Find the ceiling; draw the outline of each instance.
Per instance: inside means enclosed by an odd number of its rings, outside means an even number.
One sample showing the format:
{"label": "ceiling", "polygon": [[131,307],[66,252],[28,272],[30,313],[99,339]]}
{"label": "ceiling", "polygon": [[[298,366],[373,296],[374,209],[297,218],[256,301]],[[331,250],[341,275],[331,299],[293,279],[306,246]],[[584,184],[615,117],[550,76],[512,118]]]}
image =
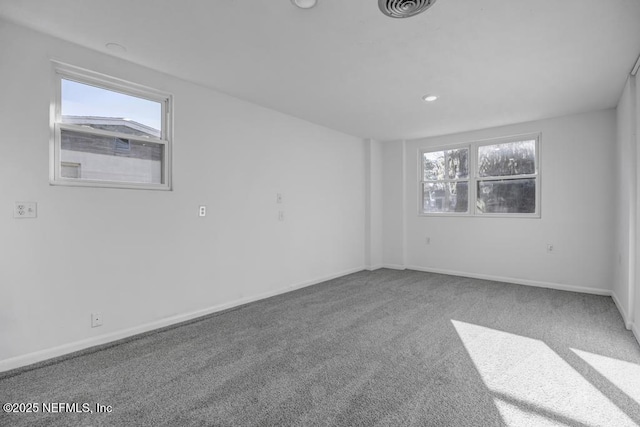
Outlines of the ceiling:
{"label": "ceiling", "polygon": [[[405,19],[392,19],[380,13],[376,0],[319,0],[316,8],[305,10],[294,7],[289,0],[0,0],[0,17],[95,50],[100,51],[207,86],[232,95],[352,135],[380,140],[407,139],[469,130],[615,107],[626,79],[640,52],[640,0],[440,0],[423,14]],[[126,46],[126,53],[113,53],[104,47],[111,42]],[[429,92],[441,96],[435,103],[424,103],[421,97]]]}

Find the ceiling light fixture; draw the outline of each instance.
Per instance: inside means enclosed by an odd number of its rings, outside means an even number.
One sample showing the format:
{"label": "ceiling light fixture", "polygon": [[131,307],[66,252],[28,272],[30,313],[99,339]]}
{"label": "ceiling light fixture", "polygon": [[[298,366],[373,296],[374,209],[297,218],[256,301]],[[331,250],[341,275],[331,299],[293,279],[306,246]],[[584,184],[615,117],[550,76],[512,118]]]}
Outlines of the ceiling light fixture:
{"label": "ceiling light fixture", "polygon": [[393,18],[407,18],[422,13],[435,4],[436,0],[378,0],[379,6],[382,13]]}
{"label": "ceiling light fixture", "polygon": [[312,8],[316,5],[317,1],[318,0],[291,0],[292,3],[296,6],[303,9],[308,9]]}
{"label": "ceiling light fixture", "polygon": [[116,53],[126,53],[127,49],[124,46],[117,43],[108,43],[104,46],[110,51]]}
{"label": "ceiling light fixture", "polygon": [[433,102],[437,100],[438,98],[438,96],[430,94],[422,96],[422,99],[427,102]]}

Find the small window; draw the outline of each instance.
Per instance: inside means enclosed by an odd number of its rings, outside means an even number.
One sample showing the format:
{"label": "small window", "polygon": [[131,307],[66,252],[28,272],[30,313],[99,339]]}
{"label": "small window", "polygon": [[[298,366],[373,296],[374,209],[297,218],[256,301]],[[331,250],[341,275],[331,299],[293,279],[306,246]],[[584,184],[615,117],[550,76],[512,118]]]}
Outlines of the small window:
{"label": "small window", "polygon": [[539,135],[476,142],[460,147],[421,151],[420,214],[427,214],[540,217]]}
{"label": "small window", "polygon": [[130,152],[131,150],[131,141],[128,139],[118,138],[114,138],[115,146],[115,150],[121,152]]}
{"label": "small window", "polygon": [[171,96],[141,86],[57,63],[55,69],[57,92],[53,117],[52,184],[67,185],[170,190],[170,157],[171,149],[169,108]]}

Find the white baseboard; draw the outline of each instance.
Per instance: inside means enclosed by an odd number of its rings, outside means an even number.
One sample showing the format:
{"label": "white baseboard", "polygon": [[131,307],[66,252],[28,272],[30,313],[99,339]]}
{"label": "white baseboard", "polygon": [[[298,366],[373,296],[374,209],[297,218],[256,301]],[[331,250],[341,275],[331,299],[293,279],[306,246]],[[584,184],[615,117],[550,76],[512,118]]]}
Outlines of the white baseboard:
{"label": "white baseboard", "polygon": [[637,324],[637,322],[635,322],[631,324],[631,329],[639,345],[640,345],[640,329]]}
{"label": "white baseboard", "polygon": [[12,370],[93,347],[106,344],[133,336],[180,323],[225,310],[285,293],[364,270],[364,266],[323,277],[294,284],[275,290],[262,293],[254,296],[246,297],[226,303],[191,312],[165,318],[134,327],[46,349],[6,359],[0,361],[0,372]]}
{"label": "white baseboard", "polygon": [[406,267],[402,265],[394,264],[383,264],[382,267],[383,268],[395,270],[406,270]]}
{"label": "white baseboard", "polygon": [[369,271],[373,271],[384,268],[386,269],[401,270],[405,270],[405,267],[401,265],[393,264],[381,264],[379,265],[371,266],[367,267],[368,272]]}
{"label": "white baseboard", "polygon": [[509,283],[560,290],[599,295],[606,296],[612,296],[612,290],[605,289],[585,287],[538,281],[517,278],[479,274],[449,270],[439,269],[417,266],[407,266],[406,269],[427,272],[472,278]]}
{"label": "white baseboard", "polygon": [[632,326],[632,324],[630,320],[626,310],[624,308],[623,304],[621,304],[615,292],[612,292],[611,296],[615,304],[623,319],[625,326],[628,330],[631,330]]}

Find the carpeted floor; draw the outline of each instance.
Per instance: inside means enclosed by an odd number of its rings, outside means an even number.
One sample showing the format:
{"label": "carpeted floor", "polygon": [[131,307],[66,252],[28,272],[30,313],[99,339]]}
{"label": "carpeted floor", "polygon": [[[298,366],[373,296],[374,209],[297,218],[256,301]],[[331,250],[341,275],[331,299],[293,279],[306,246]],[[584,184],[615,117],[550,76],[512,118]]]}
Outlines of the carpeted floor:
{"label": "carpeted floor", "polygon": [[[640,346],[625,328],[611,298],[411,271],[384,270],[361,272],[251,304],[238,309],[98,351],[0,379],[0,402],[35,402],[41,407],[38,414],[0,413],[0,425],[5,426],[112,426],[272,426],[295,425],[348,426],[445,426],[640,425]],[[87,403],[93,413],[43,413],[43,403]],[[111,413],[95,413],[97,403],[112,406]]]}

